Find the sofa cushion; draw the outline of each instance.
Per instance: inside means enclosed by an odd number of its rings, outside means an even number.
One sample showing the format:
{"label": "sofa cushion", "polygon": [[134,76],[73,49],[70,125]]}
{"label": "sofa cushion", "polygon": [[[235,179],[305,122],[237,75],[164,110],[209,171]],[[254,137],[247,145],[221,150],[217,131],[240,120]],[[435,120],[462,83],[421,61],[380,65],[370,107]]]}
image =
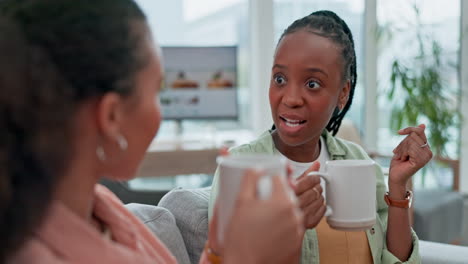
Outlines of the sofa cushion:
{"label": "sofa cushion", "polygon": [[188,264],[190,263],[184,241],[178,228],[174,217],[170,211],[164,208],[152,205],[136,204],[126,204],[127,209],[129,210],[141,220],[172,253],[176,258],[178,263],[184,264]]}
{"label": "sofa cushion", "polygon": [[457,192],[444,191],[440,190],[416,190],[414,198],[414,229],[421,240],[425,240],[443,243],[451,243],[456,241],[460,241],[462,232],[463,214],[463,195]]}
{"label": "sofa cushion", "polygon": [[458,246],[452,245],[433,242],[424,241],[420,241],[420,252],[422,259],[422,263],[427,264],[466,264],[468,261],[468,247]]}
{"label": "sofa cushion", "polygon": [[176,223],[183,237],[191,263],[196,264],[198,263],[207,239],[208,231],[208,202],[210,195],[210,187],[197,189],[183,189],[179,188],[171,191],[164,196],[159,203],[159,206],[166,208],[173,214],[176,220]]}

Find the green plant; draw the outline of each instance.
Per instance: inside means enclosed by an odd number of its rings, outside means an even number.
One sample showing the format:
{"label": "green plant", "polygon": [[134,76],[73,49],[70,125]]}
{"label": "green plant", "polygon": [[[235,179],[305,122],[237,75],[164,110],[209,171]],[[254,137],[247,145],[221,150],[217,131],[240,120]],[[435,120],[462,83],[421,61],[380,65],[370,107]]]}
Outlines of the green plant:
{"label": "green plant", "polygon": [[[393,107],[390,125],[391,129],[396,131],[405,126],[413,126],[424,122],[427,126],[428,140],[432,150],[436,156],[447,156],[447,144],[454,141],[458,147],[458,133],[460,125],[461,115],[458,105],[458,91],[450,86],[449,82],[445,79],[445,73],[449,70],[450,64],[443,55],[443,51],[439,43],[429,35],[423,35],[420,20],[417,19],[416,32],[416,41],[418,48],[416,55],[407,59],[398,58],[393,61],[391,70],[390,81],[390,88],[387,92],[387,96],[392,102]],[[414,9],[417,18],[419,18],[419,9],[414,5]],[[454,66],[451,70],[458,70]]]}

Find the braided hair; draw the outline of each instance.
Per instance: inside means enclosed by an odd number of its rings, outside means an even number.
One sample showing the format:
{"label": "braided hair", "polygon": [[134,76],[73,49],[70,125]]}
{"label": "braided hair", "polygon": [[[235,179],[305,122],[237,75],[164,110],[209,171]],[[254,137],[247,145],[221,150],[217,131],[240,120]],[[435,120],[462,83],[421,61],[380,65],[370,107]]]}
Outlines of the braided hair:
{"label": "braided hair", "polygon": [[341,111],[337,108],[335,110],[329,122],[325,128],[334,135],[337,133],[343,119],[352,104],[357,78],[357,68],[354,42],[352,34],[346,23],[337,15],[331,11],[324,10],[314,12],[309,15],[295,21],[283,32],[278,43],[287,35],[302,30],[306,30],[312,33],[329,39],[342,48],[342,56],[344,61],[343,80],[350,80],[350,87],[349,98],[345,106]]}

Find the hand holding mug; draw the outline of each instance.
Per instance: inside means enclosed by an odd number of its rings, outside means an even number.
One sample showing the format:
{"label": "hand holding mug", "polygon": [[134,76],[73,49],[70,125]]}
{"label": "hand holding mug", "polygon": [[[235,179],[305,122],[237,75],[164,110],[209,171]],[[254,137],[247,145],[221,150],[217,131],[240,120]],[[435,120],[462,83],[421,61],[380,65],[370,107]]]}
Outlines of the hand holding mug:
{"label": "hand holding mug", "polygon": [[295,193],[298,199],[300,209],[304,212],[304,227],[307,229],[311,229],[316,227],[323,217],[326,211],[326,208],[323,196],[322,197],[323,189],[320,184],[320,177],[316,175],[309,176],[309,172],[318,171],[320,168],[320,162],[314,162],[311,167],[304,172],[300,177],[298,177],[293,187]]}
{"label": "hand holding mug", "polygon": [[417,127],[408,127],[397,132],[401,135],[407,135],[405,139],[393,150],[394,155],[391,162],[389,174],[389,186],[398,186],[405,188],[408,181],[414,174],[431,160],[433,155],[427,142],[427,138],[425,134],[425,125],[423,123]]}
{"label": "hand holding mug", "polygon": [[[258,172],[251,170],[247,170],[242,182],[239,194],[236,201],[232,217],[227,227],[223,244],[225,249],[224,254],[224,263],[291,263],[298,262],[300,258],[301,246],[304,233],[303,222],[303,216],[295,201],[291,199],[283,180],[277,176],[272,176],[272,183],[271,194],[268,199],[261,199],[258,194],[258,189],[257,184],[262,175]],[[210,235],[210,239],[216,239],[217,235]]]}

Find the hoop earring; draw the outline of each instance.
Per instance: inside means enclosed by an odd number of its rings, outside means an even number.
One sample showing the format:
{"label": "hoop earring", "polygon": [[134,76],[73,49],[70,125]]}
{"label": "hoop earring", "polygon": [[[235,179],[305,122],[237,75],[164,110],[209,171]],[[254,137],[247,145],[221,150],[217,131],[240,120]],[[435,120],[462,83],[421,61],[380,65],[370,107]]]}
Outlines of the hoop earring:
{"label": "hoop earring", "polygon": [[107,158],[103,147],[99,145],[96,149],[96,154],[98,158],[101,162],[105,162]]}
{"label": "hoop earring", "polygon": [[128,146],[128,142],[124,136],[120,134],[117,137],[117,142],[121,150],[123,151],[127,150]]}

